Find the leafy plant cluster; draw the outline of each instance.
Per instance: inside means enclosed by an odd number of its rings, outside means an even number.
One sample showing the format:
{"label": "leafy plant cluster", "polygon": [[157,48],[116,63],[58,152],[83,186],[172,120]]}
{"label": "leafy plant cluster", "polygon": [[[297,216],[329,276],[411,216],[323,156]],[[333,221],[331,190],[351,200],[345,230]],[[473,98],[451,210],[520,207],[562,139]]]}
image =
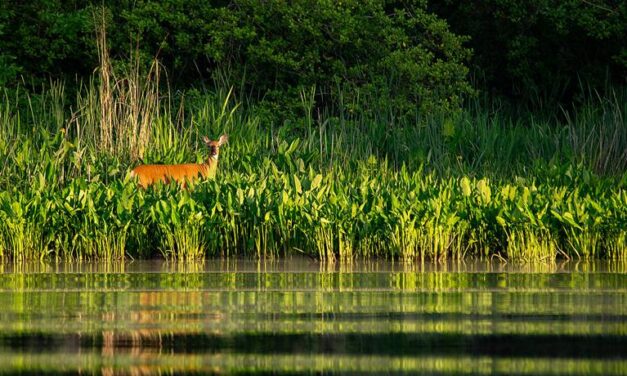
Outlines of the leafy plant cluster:
{"label": "leafy plant cluster", "polygon": [[[614,189],[608,182],[594,178],[585,183],[585,175],[576,175],[565,185],[558,180],[521,179],[510,183],[468,177],[441,179],[430,173],[387,170],[373,159],[359,167],[358,171],[348,174],[338,170],[323,174],[305,166],[303,161],[291,155],[286,143],[278,152],[285,158],[293,159],[293,169],[266,158],[245,171],[222,171],[219,181],[202,182],[188,191],[169,186],[139,190],[134,182],[117,179],[107,184],[77,179],[60,188],[48,188],[44,179],[27,191],[11,190],[0,193],[0,255],[14,259],[38,259],[48,257],[67,259],[117,259],[127,257],[150,257],[159,251],[166,259],[193,260],[212,255],[252,255],[264,257],[300,253],[327,260],[375,257],[410,259],[460,259],[467,256],[498,257],[531,261],[552,261],[556,258],[624,258],[627,247],[627,191]],[[553,171],[555,178],[564,171]]]}
{"label": "leafy plant cluster", "polygon": [[107,27],[113,61],[121,70],[130,51],[137,49],[146,63],[156,56],[169,73],[169,81],[180,87],[213,88],[215,82],[239,85],[241,94],[264,102],[269,114],[292,114],[299,105],[299,93],[305,88],[315,88],[317,106],[341,108],[344,100],[353,104],[349,111],[373,111],[391,102],[400,113],[417,110],[428,112],[456,110],[464,96],[472,92],[468,81],[466,64],[471,52],[462,45],[464,39],[450,32],[446,22],[426,10],[426,4],[423,0],[401,1],[335,1],[298,2],[237,0],[220,2],[173,0],[161,2],[148,1],[130,2],[106,1],[93,4],[73,1],[52,0],[44,2],[4,2],[0,28],[0,62],[4,62],[0,78],[0,85],[14,82],[17,74],[46,79],[50,75],[57,78],[86,77],[99,65],[95,34],[96,26],[104,21]]}

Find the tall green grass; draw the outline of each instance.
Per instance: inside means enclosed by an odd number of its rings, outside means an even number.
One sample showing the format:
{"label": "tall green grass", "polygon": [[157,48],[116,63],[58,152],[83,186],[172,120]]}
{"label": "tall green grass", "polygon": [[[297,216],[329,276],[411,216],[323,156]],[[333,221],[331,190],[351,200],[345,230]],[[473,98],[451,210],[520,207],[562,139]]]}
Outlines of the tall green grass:
{"label": "tall green grass", "polygon": [[[112,85],[105,91],[103,78],[85,83],[73,99],[68,97],[62,84],[54,83],[37,94],[19,89],[3,92],[0,115],[0,254],[6,259],[112,259],[160,256],[185,261],[216,255],[274,257],[298,253],[329,261],[359,257],[384,257],[417,260],[461,259],[468,256],[536,261],[563,258],[625,258],[627,247],[627,145],[626,104],[624,92],[609,98],[592,98],[580,108],[567,110],[553,118],[516,117],[476,101],[461,112],[447,116],[396,118],[392,109],[357,115],[346,111],[316,110],[313,90],[301,94],[302,116],[276,124],[252,103],[238,101],[233,90],[154,95],[154,71],[141,73],[138,66],[133,74],[138,84]],[[200,161],[207,155],[200,140],[202,135],[216,136],[226,132],[231,142],[222,150],[217,180],[199,182],[187,191],[173,185],[140,190],[129,178],[128,171],[141,160],[147,163],[174,163]],[[142,135],[132,142],[127,138]]]}

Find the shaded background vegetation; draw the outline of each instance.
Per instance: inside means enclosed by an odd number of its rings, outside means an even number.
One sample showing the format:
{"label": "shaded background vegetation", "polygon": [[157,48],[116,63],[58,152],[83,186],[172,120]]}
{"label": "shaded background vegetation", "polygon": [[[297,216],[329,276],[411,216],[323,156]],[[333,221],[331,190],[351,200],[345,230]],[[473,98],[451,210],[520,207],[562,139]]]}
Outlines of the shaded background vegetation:
{"label": "shaded background vegetation", "polygon": [[7,0],[0,5],[0,85],[11,86],[23,79],[31,83],[46,83],[50,77],[64,80],[70,84],[90,75],[98,65],[94,22],[99,8],[104,4],[112,59],[122,65],[132,50],[138,48],[146,63],[156,56],[168,72],[168,83],[177,88],[212,89],[217,82],[241,88],[237,94],[256,100],[263,99],[273,114],[283,114],[296,108],[302,88],[316,86],[317,106],[336,107],[351,111],[377,111],[377,105],[391,105],[400,110],[417,107],[423,112],[454,109],[473,91],[469,83],[474,78],[475,89],[535,107],[576,102],[587,89],[601,90],[625,83],[627,68],[627,4],[617,0],[559,1],[488,0],[479,4],[451,0],[428,2],[423,0],[395,1],[292,2],[239,0],[227,1],[96,1],[49,0],[29,2]]}
{"label": "shaded background vegetation", "polygon": [[[384,98],[400,108],[418,104],[422,110],[457,108],[463,95],[471,92],[465,63],[471,52],[462,46],[464,39],[450,32],[446,22],[426,10],[426,3],[421,1],[397,2],[368,1],[326,2],[263,2],[243,0],[222,2],[174,1],[161,2],[105,1],[104,6],[112,58],[122,62],[131,50],[138,48],[145,60],[157,57],[169,73],[169,83],[178,88],[212,88],[216,81],[242,87],[241,93],[255,99],[265,98],[267,103],[281,103],[280,111],[298,101],[298,92],[304,87],[316,86],[319,105],[337,104],[339,87],[352,98],[358,96]],[[55,0],[30,3],[17,1],[4,3],[0,48],[3,67],[0,76],[6,85],[12,83],[21,75],[30,79],[85,77],[98,65],[94,21],[99,21],[100,4]]]}
{"label": "shaded background vegetation", "polygon": [[494,92],[534,104],[567,102],[573,100],[581,100],[581,88],[607,89],[609,84],[625,84],[627,59],[627,2],[619,0],[541,0],[535,1],[513,0],[491,0],[476,2],[446,0],[430,2],[430,8],[449,23],[453,32],[470,36],[467,46],[475,50],[471,65],[481,86]]}

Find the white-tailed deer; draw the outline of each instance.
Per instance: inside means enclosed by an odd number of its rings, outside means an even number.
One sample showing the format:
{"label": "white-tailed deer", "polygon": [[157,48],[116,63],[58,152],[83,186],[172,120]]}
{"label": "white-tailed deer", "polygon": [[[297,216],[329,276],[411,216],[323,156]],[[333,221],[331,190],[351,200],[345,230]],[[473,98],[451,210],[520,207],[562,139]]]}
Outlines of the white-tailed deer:
{"label": "white-tailed deer", "polygon": [[218,164],[219,150],[222,145],[227,142],[228,137],[225,133],[216,141],[209,140],[207,136],[203,136],[203,140],[210,150],[209,156],[205,162],[200,164],[194,163],[167,165],[168,164],[159,165],[155,164],[141,165],[134,168],[131,172],[131,176],[138,178],[140,185],[145,188],[158,182],[167,183],[174,181],[178,182],[182,188],[186,186],[187,182],[192,182],[199,178],[213,178],[216,173]]}

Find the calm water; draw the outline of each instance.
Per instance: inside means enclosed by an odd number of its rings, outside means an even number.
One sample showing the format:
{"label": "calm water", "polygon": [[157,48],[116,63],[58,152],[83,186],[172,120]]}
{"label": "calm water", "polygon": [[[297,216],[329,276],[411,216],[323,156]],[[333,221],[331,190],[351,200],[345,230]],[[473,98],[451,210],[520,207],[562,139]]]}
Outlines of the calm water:
{"label": "calm water", "polygon": [[583,374],[604,375],[627,374],[627,266],[609,263],[511,266],[486,263],[429,265],[409,265],[385,263],[361,263],[350,265],[326,265],[306,260],[259,263],[233,260],[209,262],[193,266],[151,262],[110,265],[42,264],[0,266],[0,373],[65,374],[274,374],[348,373],[391,374],[513,374],[538,375]]}

